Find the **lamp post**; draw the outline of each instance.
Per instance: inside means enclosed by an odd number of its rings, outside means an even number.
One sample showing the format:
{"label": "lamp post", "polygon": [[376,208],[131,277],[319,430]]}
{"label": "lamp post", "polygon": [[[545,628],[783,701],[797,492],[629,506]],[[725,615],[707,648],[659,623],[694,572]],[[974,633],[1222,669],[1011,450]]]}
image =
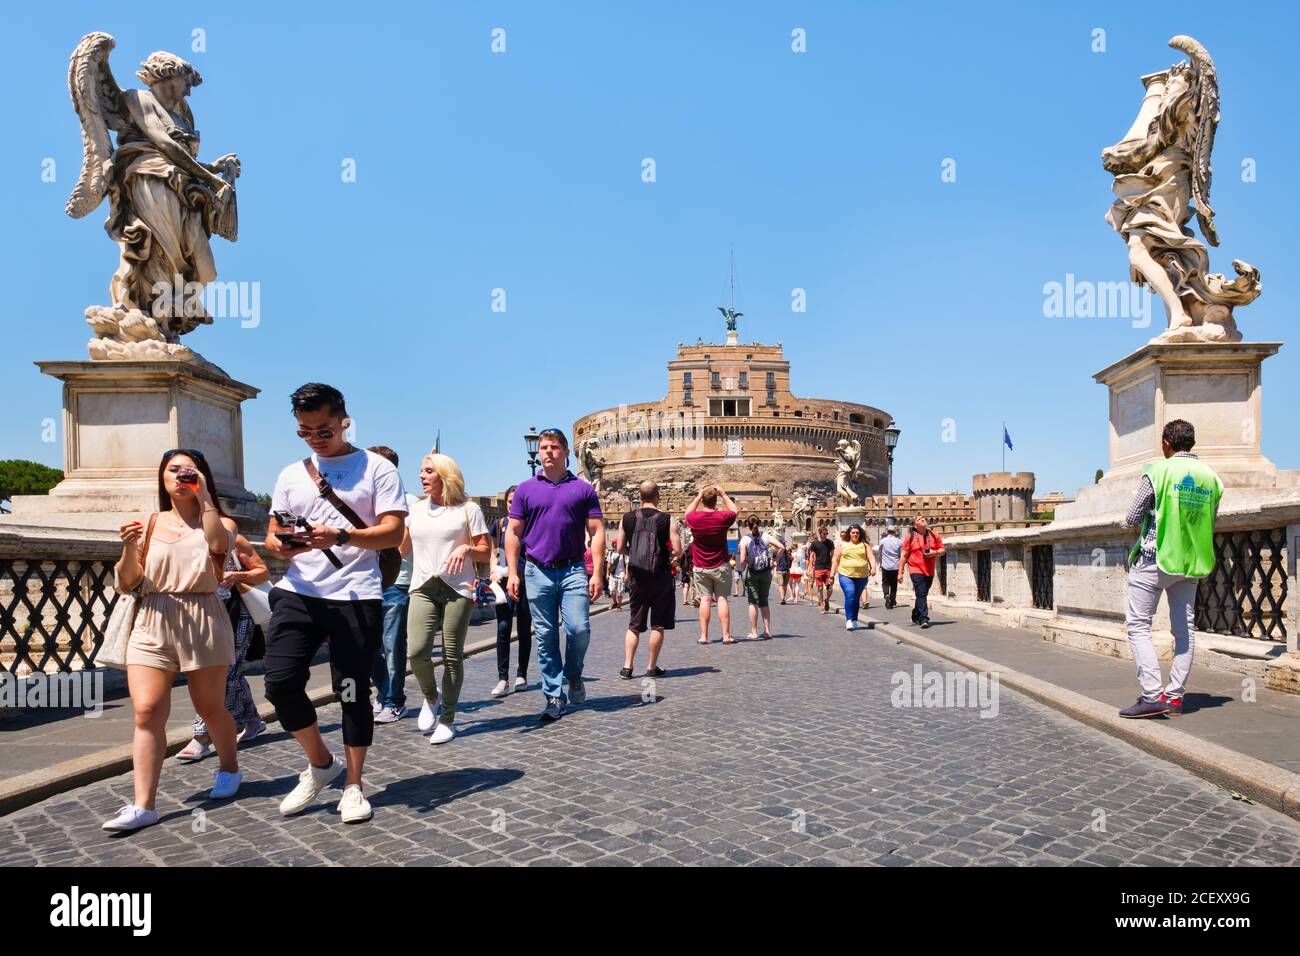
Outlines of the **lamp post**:
{"label": "lamp post", "polygon": [[535,476],[537,467],[539,463],[538,454],[540,440],[540,436],[537,432],[535,426],[530,426],[530,430],[524,437],[526,448],[528,455],[528,462],[532,475]]}
{"label": "lamp post", "polygon": [[888,465],[888,490],[886,523],[887,527],[894,527],[895,523],[892,481],[892,470],[894,453],[901,430],[891,421],[890,425],[884,431]]}

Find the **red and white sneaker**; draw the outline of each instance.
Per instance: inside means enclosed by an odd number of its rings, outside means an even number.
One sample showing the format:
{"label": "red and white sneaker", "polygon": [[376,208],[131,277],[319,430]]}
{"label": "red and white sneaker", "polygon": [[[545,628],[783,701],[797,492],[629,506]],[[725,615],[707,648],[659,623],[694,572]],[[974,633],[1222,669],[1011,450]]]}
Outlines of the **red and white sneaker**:
{"label": "red and white sneaker", "polygon": [[1183,700],[1182,696],[1172,697],[1162,693],[1159,700],[1169,708],[1167,712],[1169,716],[1175,716],[1182,715],[1183,711]]}

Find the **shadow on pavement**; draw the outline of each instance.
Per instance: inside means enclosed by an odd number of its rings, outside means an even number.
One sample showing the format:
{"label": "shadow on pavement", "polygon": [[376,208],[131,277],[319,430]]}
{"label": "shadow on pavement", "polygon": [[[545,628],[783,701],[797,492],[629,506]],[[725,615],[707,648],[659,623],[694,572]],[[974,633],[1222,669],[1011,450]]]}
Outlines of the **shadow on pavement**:
{"label": "shadow on pavement", "polygon": [[373,808],[403,804],[419,812],[429,812],[456,800],[461,799],[511,783],[523,777],[525,772],[519,769],[485,768],[472,767],[431,773],[395,782],[369,798]]}

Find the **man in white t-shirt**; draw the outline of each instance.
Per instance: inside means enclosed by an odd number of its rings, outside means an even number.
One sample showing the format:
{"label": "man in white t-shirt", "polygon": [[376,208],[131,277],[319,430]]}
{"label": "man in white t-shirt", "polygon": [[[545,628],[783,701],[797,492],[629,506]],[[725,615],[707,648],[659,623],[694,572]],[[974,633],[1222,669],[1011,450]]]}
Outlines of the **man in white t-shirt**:
{"label": "man in white t-shirt", "polygon": [[[373,738],[373,716],[369,698],[372,663],[383,638],[383,594],[378,551],[400,546],[408,507],[398,469],[380,455],[353,447],[343,438],[349,423],[342,394],[328,385],[311,383],[296,390],[290,398],[300,435],[313,452],[309,458],[323,483],[318,486],[301,460],[284,468],[276,482],[265,548],[273,556],[292,562],[271,594],[272,618],[266,630],[265,691],[285,729],[294,735],[310,760],[297,785],[279,806],[286,816],[309,808],[340,769],[317,729],[316,711],[306,693],[311,661],[322,642],[328,641],[332,683],[340,698],[347,774],[339,811],[345,824],[369,819],[373,814],[360,786],[365,756]],[[300,517],[309,527],[294,525]]]}

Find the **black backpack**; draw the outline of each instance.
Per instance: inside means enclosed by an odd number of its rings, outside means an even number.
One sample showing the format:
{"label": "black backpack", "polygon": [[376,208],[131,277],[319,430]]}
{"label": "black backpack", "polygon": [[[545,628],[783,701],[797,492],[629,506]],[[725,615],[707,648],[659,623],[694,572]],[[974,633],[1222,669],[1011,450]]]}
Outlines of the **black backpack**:
{"label": "black backpack", "polygon": [[663,553],[657,534],[657,513],[647,517],[642,509],[636,512],[635,524],[629,548],[628,565],[633,572],[641,574],[652,574],[658,572],[661,566]]}

